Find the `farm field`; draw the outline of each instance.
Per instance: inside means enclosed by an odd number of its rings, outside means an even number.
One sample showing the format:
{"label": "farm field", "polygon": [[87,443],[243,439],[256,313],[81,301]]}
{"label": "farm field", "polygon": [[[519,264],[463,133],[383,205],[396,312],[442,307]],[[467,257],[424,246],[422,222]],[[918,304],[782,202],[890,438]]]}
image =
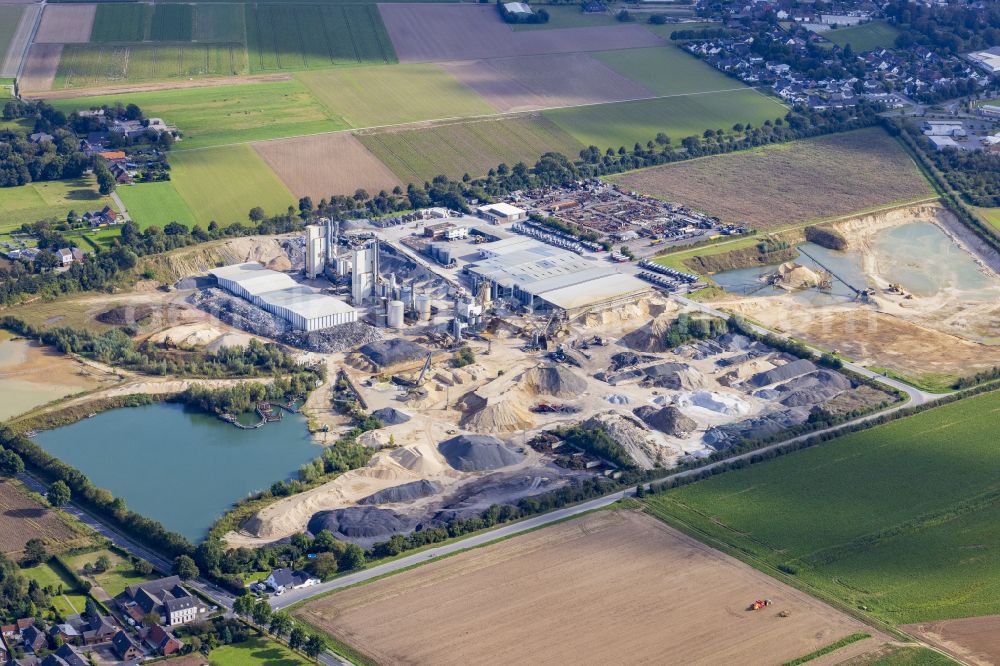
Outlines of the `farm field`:
{"label": "farm field", "polygon": [[19,228],[24,223],[51,218],[64,219],[70,210],[74,210],[81,215],[88,210],[98,209],[111,204],[110,198],[99,194],[94,177],[86,177],[74,180],[37,182],[18,187],[0,188],[0,234]]}
{"label": "farm field", "polygon": [[296,70],[371,62],[378,63],[395,62],[395,56],[376,4],[338,5],[255,4],[246,6],[246,30],[250,72],[264,72],[282,70]]}
{"label": "farm field", "polygon": [[125,205],[131,218],[143,229],[155,225],[162,227],[171,222],[178,222],[190,228],[197,222],[194,216],[170,180],[165,182],[143,183],[130,186],[117,188],[117,192]]}
{"label": "farm field", "polygon": [[1000,407],[1000,392],[976,396],[811,448],[649,498],[647,503],[653,513],[668,521],[685,523],[712,542],[722,543],[766,566],[794,571],[797,581],[891,623],[903,624],[999,613],[1000,558],[990,544],[996,543],[1000,514],[998,479],[1000,456],[996,456],[994,427]]}
{"label": "farm field", "polygon": [[506,112],[646,98],[653,96],[652,91],[613,70],[589,54],[577,53],[490,59],[441,64],[441,66],[499,110]]}
{"label": "farm field", "polygon": [[30,538],[43,538],[49,546],[63,544],[73,540],[79,535],[55,513],[37,502],[22,491],[19,483],[9,480],[0,481],[0,552],[12,557],[19,556]]}
{"label": "farm field", "polygon": [[520,160],[532,165],[544,152],[555,151],[574,157],[584,147],[544,117],[520,117],[482,120],[444,124],[435,127],[364,133],[357,134],[360,141],[405,183],[422,182],[442,173],[458,179],[467,173],[474,177],[484,176],[491,169],[502,163],[512,166]]}
{"label": "farm field", "polygon": [[153,41],[177,42],[190,41],[192,37],[194,6],[187,4],[155,4],[150,25],[149,38]]}
{"label": "farm field", "polygon": [[26,57],[20,82],[21,91],[29,92],[47,91],[52,89],[64,48],[62,44],[44,44],[36,43],[31,45]]}
{"label": "farm field", "polygon": [[868,51],[881,47],[892,47],[899,32],[896,28],[883,21],[871,21],[860,25],[841,28],[825,32],[821,35],[831,42],[842,47],[850,44],[853,50],[857,53]]}
{"label": "farm field", "polygon": [[342,117],[353,127],[370,127],[419,121],[492,114],[496,110],[449,73],[432,64],[410,64],[406,65],[352,67],[298,73],[295,77],[304,84],[316,99],[326,106],[332,113]]}
{"label": "farm field", "polygon": [[965,663],[977,666],[989,666],[1000,662],[1000,616],[990,616],[932,622],[905,626],[905,630],[932,645],[960,659]]}
{"label": "farm field", "polygon": [[81,577],[87,577],[82,568],[88,563],[93,566],[101,556],[105,556],[110,560],[112,567],[106,571],[88,576],[112,598],[123,592],[126,586],[143,582],[151,579],[155,576],[144,576],[135,572],[132,564],[117,554],[107,549],[102,549],[63,558],[64,562]]}
{"label": "farm field", "polygon": [[95,20],[96,5],[90,4],[73,4],[71,5],[54,5],[45,7],[42,15],[42,19],[34,39],[35,43],[84,43],[90,40],[91,27]]}
{"label": "farm field", "polygon": [[[638,512],[621,510],[598,512],[434,562],[307,603],[294,613],[302,620],[330,634],[382,664],[617,663],[625,653],[630,663],[734,664],[753,653],[755,663],[781,663],[813,651],[864,628],[857,621]],[[774,602],[773,610],[749,614],[745,605],[764,594]],[[779,610],[788,610],[790,617],[778,617]]]}
{"label": "farm field", "polygon": [[3,65],[8,50],[18,27],[25,8],[23,5],[0,5],[0,66]]}
{"label": "farm field", "polygon": [[549,13],[549,22],[542,24],[532,24],[522,23],[509,25],[513,31],[525,31],[584,27],[607,26],[619,25],[619,23],[612,10],[605,14],[585,14],[579,5],[547,5],[543,8]]}
{"label": "farm field", "polygon": [[611,179],[627,186],[654,196],[683,201],[688,205],[730,221],[745,220],[756,228],[763,229],[866,210],[882,205],[915,200],[932,195],[933,191],[905,151],[881,129],[873,128],[705,158],[632,172]]}
{"label": "farm field", "polygon": [[153,4],[125,3],[103,3],[96,6],[96,16],[93,20],[93,26],[89,40],[95,43],[116,42],[140,42],[148,39],[153,11]]}
{"label": "farm field", "polygon": [[56,89],[102,86],[206,76],[227,76],[243,74],[247,71],[246,52],[241,44],[170,43],[115,44],[69,44],[63,50],[52,86]]}
{"label": "farm field", "polygon": [[299,135],[343,129],[349,126],[341,118],[327,111],[301,82],[290,79],[281,81],[180,89],[89,97],[52,101],[53,105],[66,112],[120,102],[137,104],[148,117],[160,117],[179,128],[184,139],[173,146],[176,152],[212,146]]}
{"label": "farm field", "polygon": [[646,87],[656,95],[673,95],[745,88],[744,84],[730,78],[677,47],[669,46],[638,49],[627,49],[597,53],[593,56],[615,71]]}
{"label": "farm field", "polygon": [[350,133],[344,132],[317,136],[262,142],[254,145],[255,150],[296,197],[310,196],[315,201],[335,194],[352,195],[360,188],[373,195],[382,190],[389,191],[403,183],[356,138]]}
{"label": "farm field", "polygon": [[976,208],[977,213],[988,223],[1000,230],[1000,208]]}
{"label": "farm field", "polygon": [[[253,638],[242,643],[232,644],[216,648],[211,651],[207,659],[208,663],[212,666],[307,666],[311,663],[304,658],[297,655],[280,643],[264,638]],[[205,663],[205,658],[201,657],[197,664]]]}
{"label": "farm field", "polygon": [[193,39],[200,42],[245,42],[245,5],[239,4],[212,4],[203,2],[194,5],[193,28]]}
{"label": "farm field", "polygon": [[687,136],[700,135],[707,128],[728,129],[737,122],[759,124],[766,120],[784,116],[787,109],[772,99],[748,88],[744,90],[697,94],[575,108],[545,111],[544,115],[584,145],[594,145],[602,150],[624,146],[629,149],[637,142],[644,144],[652,139],[660,132],[664,132],[676,142]]}
{"label": "farm field", "polygon": [[260,205],[270,214],[282,212],[295,201],[292,195],[249,145],[219,147],[197,151],[179,152],[171,155],[172,177],[171,181],[198,223],[206,224],[213,220],[224,226],[233,222],[246,220],[249,209]]}
{"label": "farm field", "polygon": [[[77,588],[75,582],[63,571],[58,563],[51,561],[28,568],[22,569],[21,573],[27,577],[35,581],[43,588],[48,587],[53,590],[49,600],[60,615],[64,616],[83,613],[86,607],[86,593],[81,589]],[[63,593],[56,593],[61,589]]]}

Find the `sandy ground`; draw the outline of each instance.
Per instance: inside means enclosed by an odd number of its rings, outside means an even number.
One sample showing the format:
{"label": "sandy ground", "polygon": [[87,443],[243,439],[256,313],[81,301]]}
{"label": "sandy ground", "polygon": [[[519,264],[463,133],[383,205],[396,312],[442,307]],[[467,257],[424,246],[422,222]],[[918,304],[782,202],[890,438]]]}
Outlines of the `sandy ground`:
{"label": "sandy ground", "polygon": [[515,32],[501,20],[494,5],[389,3],[378,6],[400,62],[424,62],[561,53],[569,53],[643,47],[662,45],[664,41],[638,24]]}
{"label": "sandy ground", "polygon": [[32,538],[43,538],[49,543],[61,543],[72,539],[78,535],[57,515],[31,499],[13,481],[0,481],[0,552],[15,558],[20,554],[28,540]]}
{"label": "sandy ground", "polygon": [[17,30],[12,38],[7,50],[6,54],[0,54],[0,77],[7,78],[15,78],[25,56],[31,35],[33,29],[39,13],[42,9],[40,5],[32,5],[24,9]]}
{"label": "sandy ground", "polygon": [[57,4],[45,6],[40,26],[35,38],[35,43],[51,43],[55,44],[78,43],[85,43],[89,42],[97,8],[97,4]]}
{"label": "sandy ground", "polygon": [[[640,513],[622,510],[600,512],[448,558],[310,603],[296,614],[386,664],[508,664],[512,663],[661,664],[780,663],[808,653],[853,632],[868,629],[859,622]],[[766,596],[774,605],[760,612],[746,611],[748,603]]]}
{"label": "sandy ground", "polygon": [[653,92],[611,69],[586,53],[518,57],[446,63],[440,66],[480,95],[501,112],[524,111],[546,108],[619,101],[653,97]]}
{"label": "sandy ground", "polygon": [[1000,663],[1000,616],[986,616],[952,620],[946,620],[908,625],[902,625],[902,629],[912,634],[968,664],[975,666],[994,666]]}
{"label": "sandy ground", "polygon": [[44,92],[52,88],[63,48],[63,44],[33,44],[29,50],[20,83],[20,88],[25,91]]}
{"label": "sandy ground", "polygon": [[338,194],[353,195],[358,188],[364,189],[373,196],[381,190],[390,191],[397,185],[402,186],[403,182],[349,132],[337,133],[255,143],[253,147],[296,197],[311,196],[315,201]]}

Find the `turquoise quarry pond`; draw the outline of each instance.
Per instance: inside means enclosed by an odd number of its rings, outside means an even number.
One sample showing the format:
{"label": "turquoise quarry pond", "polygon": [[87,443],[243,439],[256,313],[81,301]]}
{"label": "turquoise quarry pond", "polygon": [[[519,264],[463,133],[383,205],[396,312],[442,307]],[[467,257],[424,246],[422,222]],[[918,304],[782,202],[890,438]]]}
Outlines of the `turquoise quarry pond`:
{"label": "turquoise quarry pond", "polygon": [[112,410],[61,428],[39,433],[34,440],[48,452],[82,471],[97,485],[124,499],[130,509],[161,522],[168,529],[180,533],[196,544],[203,539],[212,523],[235,501],[252,492],[269,487],[273,482],[294,476],[301,465],[319,456],[322,449],[311,442],[304,417],[285,413],[283,420],[255,430],[240,430],[212,416],[173,403],[161,403],[142,407]]}

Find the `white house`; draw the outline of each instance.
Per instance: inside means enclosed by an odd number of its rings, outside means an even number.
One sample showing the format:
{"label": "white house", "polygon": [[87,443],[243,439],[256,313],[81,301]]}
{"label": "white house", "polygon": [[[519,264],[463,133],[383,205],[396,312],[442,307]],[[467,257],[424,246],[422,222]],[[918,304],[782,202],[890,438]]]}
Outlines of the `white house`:
{"label": "white house", "polygon": [[301,571],[294,571],[290,568],[274,569],[263,582],[270,589],[275,592],[282,592],[289,589],[298,589],[312,586],[318,584],[321,580]]}

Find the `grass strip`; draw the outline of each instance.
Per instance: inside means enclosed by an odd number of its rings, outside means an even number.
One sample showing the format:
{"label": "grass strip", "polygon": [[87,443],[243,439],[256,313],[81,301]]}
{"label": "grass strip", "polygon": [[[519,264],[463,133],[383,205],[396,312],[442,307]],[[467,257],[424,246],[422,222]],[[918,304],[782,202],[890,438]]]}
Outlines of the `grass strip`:
{"label": "grass strip", "polygon": [[870,638],[870,634],[862,632],[858,632],[847,636],[837,641],[803,656],[784,663],[782,666],[797,666],[833,652],[853,643]]}

